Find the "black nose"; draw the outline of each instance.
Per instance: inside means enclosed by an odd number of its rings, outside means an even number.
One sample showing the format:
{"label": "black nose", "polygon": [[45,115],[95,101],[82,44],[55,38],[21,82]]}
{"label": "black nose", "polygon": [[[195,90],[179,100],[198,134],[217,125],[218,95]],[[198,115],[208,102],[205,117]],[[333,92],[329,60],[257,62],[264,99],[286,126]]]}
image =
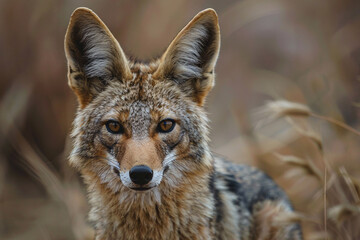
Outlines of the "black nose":
{"label": "black nose", "polygon": [[131,179],[135,184],[144,185],[150,182],[153,176],[153,172],[152,169],[147,166],[143,165],[137,165],[139,166],[135,166],[130,170],[129,174]]}

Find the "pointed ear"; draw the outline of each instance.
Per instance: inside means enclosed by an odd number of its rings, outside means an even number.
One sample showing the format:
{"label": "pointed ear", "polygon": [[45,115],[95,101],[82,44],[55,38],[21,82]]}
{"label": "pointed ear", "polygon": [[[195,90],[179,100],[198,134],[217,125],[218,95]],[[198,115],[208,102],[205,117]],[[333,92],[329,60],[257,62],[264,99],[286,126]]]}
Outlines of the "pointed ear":
{"label": "pointed ear", "polygon": [[171,43],[161,58],[159,68],[154,74],[154,78],[165,78],[176,82],[185,93],[195,101],[198,105],[202,106],[207,95],[214,85],[214,69],[219,52],[220,44],[220,33],[217,14],[213,9],[206,9],[196,15],[182,30]]}
{"label": "pointed ear", "polygon": [[131,74],[126,57],[119,44],[105,25],[96,14],[89,9],[85,8],[78,8],[73,12],[65,37],[65,52],[68,63],[68,81],[69,85],[77,95],[81,107],[85,107],[96,95],[104,89],[109,82],[115,79],[122,80],[131,78]]}

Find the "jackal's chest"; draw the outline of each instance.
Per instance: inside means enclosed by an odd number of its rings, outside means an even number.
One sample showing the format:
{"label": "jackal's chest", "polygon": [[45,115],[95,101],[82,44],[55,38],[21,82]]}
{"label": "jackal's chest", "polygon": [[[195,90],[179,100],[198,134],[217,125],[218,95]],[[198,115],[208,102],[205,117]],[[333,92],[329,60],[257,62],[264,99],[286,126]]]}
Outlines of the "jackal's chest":
{"label": "jackal's chest", "polygon": [[161,198],[161,202],[153,203],[136,202],[120,204],[116,206],[114,202],[107,204],[106,210],[103,205],[101,209],[93,206],[90,216],[91,221],[95,223],[96,235],[96,239],[138,239],[213,239],[213,205],[206,199],[189,199],[183,198],[176,201],[169,196]]}

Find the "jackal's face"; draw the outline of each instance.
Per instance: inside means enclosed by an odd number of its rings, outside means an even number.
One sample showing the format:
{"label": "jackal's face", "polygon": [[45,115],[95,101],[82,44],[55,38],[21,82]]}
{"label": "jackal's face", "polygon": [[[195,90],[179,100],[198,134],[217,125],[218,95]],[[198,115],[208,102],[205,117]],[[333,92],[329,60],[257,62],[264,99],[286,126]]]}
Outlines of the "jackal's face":
{"label": "jackal's face", "polygon": [[180,183],[182,177],[194,174],[204,167],[209,167],[210,162],[206,157],[207,151],[207,120],[202,108],[206,96],[214,84],[214,68],[219,49],[220,39],[216,13],[210,9],[199,13],[177,36],[160,59],[148,64],[133,63],[127,59],[118,43],[103,22],[90,9],[80,8],[73,13],[65,38],[65,48],[69,71],[68,76],[70,86],[77,95],[80,106],[75,120],[73,133],[74,147],[70,157],[71,164],[76,167],[86,176],[107,186],[114,191],[129,189],[139,191],[151,189],[162,184],[174,187]]}

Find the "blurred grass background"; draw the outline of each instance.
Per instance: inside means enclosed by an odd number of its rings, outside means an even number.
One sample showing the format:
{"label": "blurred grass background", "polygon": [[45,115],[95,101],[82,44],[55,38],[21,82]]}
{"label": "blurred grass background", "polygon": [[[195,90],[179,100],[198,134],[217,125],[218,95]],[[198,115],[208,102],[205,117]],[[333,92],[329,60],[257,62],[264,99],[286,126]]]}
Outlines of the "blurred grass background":
{"label": "blurred grass background", "polygon": [[318,114],[343,122],[355,129],[359,129],[360,111],[360,1],[340,0],[311,0],[285,1],[251,0],[197,1],[185,0],[127,1],[11,0],[0,0],[0,235],[0,239],[84,239],[92,232],[87,228],[86,217],[88,209],[84,188],[79,177],[67,164],[67,156],[70,146],[68,135],[77,105],[75,97],[67,85],[63,39],[71,13],[76,7],[85,6],[93,9],[108,26],[127,54],[142,59],[148,59],[161,54],[182,27],[199,11],[209,7],[215,8],[219,15],[222,38],[222,47],[216,70],[217,74],[216,86],[209,97],[207,107],[211,121],[211,145],[214,151],[234,161],[258,166],[274,178],[289,194],[299,215],[293,216],[293,220],[301,219],[306,239],[360,239],[360,194],[360,139],[359,135],[314,117],[296,116],[290,113],[283,114],[281,119],[254,127],[263,118],[252,112],[271,100],[286,100],[304,104]]}

